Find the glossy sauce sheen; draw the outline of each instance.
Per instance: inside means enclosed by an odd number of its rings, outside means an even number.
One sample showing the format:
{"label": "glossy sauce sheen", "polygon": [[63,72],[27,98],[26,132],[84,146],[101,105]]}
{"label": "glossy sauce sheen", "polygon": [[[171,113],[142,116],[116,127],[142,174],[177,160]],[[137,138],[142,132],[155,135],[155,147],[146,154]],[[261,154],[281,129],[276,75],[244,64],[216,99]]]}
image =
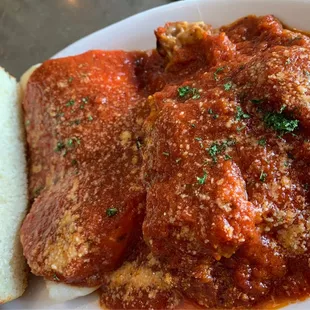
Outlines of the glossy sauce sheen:
{"label": "glossy sauce sheen", "polygon": [[102,284],[101,303],[111,309],[188,308],[194,307],[213,308],[246,308],[270,306],[307,297],[310,290],[309,237],[310,113],[310,39],[300,33],[284,29],[280,22],[272,16],[257,17],[251,16],[218,30],[202,23],[170,23],[156,31],[157,51],[150,53],[103,52],[94,51],[78,56],[45,62],[31,77],[24,102],[30,157],[30,190],[36,198],[22,228],[22,240],[25,255],[33,272],[52,280],[88,286]]}

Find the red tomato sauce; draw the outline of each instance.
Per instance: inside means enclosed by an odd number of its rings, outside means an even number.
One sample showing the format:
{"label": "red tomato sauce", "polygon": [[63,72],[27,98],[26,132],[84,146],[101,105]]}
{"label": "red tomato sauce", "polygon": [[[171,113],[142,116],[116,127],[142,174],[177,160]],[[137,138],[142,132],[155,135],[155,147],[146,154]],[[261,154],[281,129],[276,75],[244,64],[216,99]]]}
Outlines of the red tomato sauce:
{"label": "red tomato sauce", "polygon": [[157,50],[149,52],[93,51],[77,56],[45,62],[30,78],[24,103],[29,151],[30,190],[33,205],[22,227],[21,238],[25,255],[33,273],[51,280],[77,285],[89,286],[102,285],[100,303],[109,309],[222,308],[256,308],[277,306],[309,297],[310,287],[310,210],[310,104],[310,39],[302,33],[286,29],[274,16],[250,16],[216,30],[202,23],[170,23],[156,30]]}

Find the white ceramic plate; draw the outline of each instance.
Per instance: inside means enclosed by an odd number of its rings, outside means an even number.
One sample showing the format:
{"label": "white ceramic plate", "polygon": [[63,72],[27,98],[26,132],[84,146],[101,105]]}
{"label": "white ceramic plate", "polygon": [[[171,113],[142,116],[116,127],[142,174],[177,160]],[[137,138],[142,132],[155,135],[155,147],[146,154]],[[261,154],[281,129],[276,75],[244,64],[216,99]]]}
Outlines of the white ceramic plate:
{"label": "white ceramic plate", "polygon": [[[155,39],[153,34],[153,30],[169,21],[179,21],[183,20],[192,21],[203,21],[214,26],[219,26],[230,23],[241,17],[250,14],[262,15],[267,14],[274,14],[287,24],[293,27],[304,30],[310,30],[310,0],[192,0],[177,2],[150,10],[131,17],[106,28],[98,31],[74,43],[58,53],[53,57],[55,58],[78,54],[91,49],[121,49],[130,50],[149,49],[155,47]],[[24,296],[8,304],[1,306],[1,309],[10,310],[25,309],[46,309],[87,310],[100,309],[98,301],[98,294],[94,293],[90,296],[79,298],[73,301],[57,304],[49,299],[42,279],[37,278],[33,276],[30,280],[29,286]],[[284,310],[306,310],[310,309],[310,300],[288,306]]]}

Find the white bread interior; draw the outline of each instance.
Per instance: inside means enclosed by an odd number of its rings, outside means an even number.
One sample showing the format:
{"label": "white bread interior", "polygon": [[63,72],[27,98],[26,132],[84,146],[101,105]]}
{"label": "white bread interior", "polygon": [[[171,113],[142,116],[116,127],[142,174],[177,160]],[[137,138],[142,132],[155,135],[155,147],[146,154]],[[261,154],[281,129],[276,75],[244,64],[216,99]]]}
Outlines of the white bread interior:
{"label": "white bread interior", "polygon": [[20,227],[27,210],[28,203],[25,146],[24,128],[20,98],[20,90],[19,86],[14,78],[0,68],[0,304],[10,301],[17,298],[23,294],[27,285],[27,269],[20,242],[19,235]]}

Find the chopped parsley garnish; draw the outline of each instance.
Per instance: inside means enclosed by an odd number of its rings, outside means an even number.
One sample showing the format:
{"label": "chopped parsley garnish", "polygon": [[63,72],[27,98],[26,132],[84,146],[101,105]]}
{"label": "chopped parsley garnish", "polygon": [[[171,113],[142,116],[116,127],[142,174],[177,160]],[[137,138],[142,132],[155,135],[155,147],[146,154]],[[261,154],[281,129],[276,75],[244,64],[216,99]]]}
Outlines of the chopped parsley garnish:
{"label": "chopped parsley garnish", "polygon": [[222,72],[225,68],[223,67],[219,67],[219,69],[218,67],[214,73],[214,80],[217,81],[219,80],[218,73]]}
{"label": "chopped parsley garnish", "polygon": [[223,85],[225,91],[227,91],[232,90],[230,89],[234,86],[233,85],[232,81],[230,81],[226,83]]}
{"label": "chopped parsley garnish", "polygon": [[60,152],[65,148],[65,144],[61,141],[58,141],[55,149],[56,152]]}
{"label": "chopped parsley garnish", "polygon": [[202,138],[198,137],[195,137],[195,140],[198,141],[202,141]]}
{"label": "chopped parsley garnish", "polygon": [[65,116],[64,115],[64,113],[62,112],[57,112],[56,117],[57,118]]}
{"label": "chopped parsley garnish", "polygon": [[93,118],[90,114],[90,116],[88,116],[88,120],[91,121],[93,120]]}
{"label": "chopped parsley garnish", "polygon": [[61,281],[60,280],[56,274],[53,274],[53,280],[59,282],[57,281]]}
{"label": "chopped parsley garnish", "polygon": [[232,146],[236,144],[236,141],[232,139],[228,139],[228,140],[221,142],[223,143],[214,142],[207,150],[214,163],[218,162],[217,161],[217,156],[223,151],[227,149],[225,148]]}
{"label": "chopped parsley garnish", "polygon": [[206,178],[207,178],[207,174],[204,170],[204,175],[201,177],[196,177],[196,178],[198,182],[198,184],[202,185],[205,184]]}
{"label": "chopped parsley garnish", "polygon": [[76,142],[79,146],[80,144],[80,139],[75,137],[71,138],[70,137],[67,141],[67,143],[66,143],[69,148],[70,148],[74,147],[74,145]]}
{"label": "chopped parsley garnish", "polygon": [[280,114],[285,110],[286,106],[287,105],[282,105],[279,112]]}
{"label": "chopped parsley garnish", "polygon": [[259,140],[258,141],[258,145],[265,146],[266,146],[266,139],[264,138]]}
{"label": "chopped parsley garnish", "polygon": [[136,141],[136,145],[138,150],[140,150],[142,146],[142,143],[139,137],[138,139],[137,137]]}
{"label": "chopped parsley garnish", "polygon": [[38,197],[41,192],[44,188],[45,187],[41,185],[41,186],[38,187],[34,189],[34,193],[33,191],[35,197]]}
{"label": "chopped parsley garnish", "polygon": [[106,214],[108,217],[112,217],[115,216],[118,212],[119,211],[115,208],[109,208],[106,210]]}
{"label": "chopped parsley garnish", "polygon": [[297,36],[295,37],[290,39],[290,42],[291,44],[295,42],[296,41],[298,41],[302,39],[302,37],[301,36]]}
{"label": "chopped parsley garnish", "polygon": [[75,101],[72,99],[70,99],[66,104],[67,107],[72,106],[74,105]]}
{"label": "chopped parsley garnish", "polygon": [[285,65],[291,64],[291,59],[289,58],[288,57],[285,63]]}
{"label": "chopped parsley garnish", "polygon": [[68,80],[69,83],[72,83],[73,79],[73,77],[69,77]]}
{"label": "chopped parsley garnish", "polygon": [[178,158],[174,161],[177,163],[178,163],[183,159],[179,158]]}
{"label": "chopped parsley garnish", "polygon": [[254,104],[260,104],[265,100],[263,99],[251,99],[250,101]]}
{"label": "chopped parsley garnish", "polygon": [[69,147],[73,147],[73,142],[74,144],[73,139],[69,139],[67,142],[67,146]]}
{"label": "chopped parsley garnish", "polygon": [[237,121],[239,121],[243,119],[249,119],[250,117],[250,115],[243,112],[242,108],[240,107],[242,106],[237,106],[237,112],[235,117]]}
{"label": "chopped parsley garnish", "polygon": [[179,87],[178,89],[178,93],[179,97],[184,97],[190,93],[192,89],[190,86],[182,86],[184,87]]}
{"label": "chopped parsley garnish", "polygon": [[211,157],[213,161],[213,162],[217,162],[217,155],[221,152],[220,147],[220,145],[216,143],[213,143],[208,150],[208,152]]}
{"label": "chopped parsley garnish", "polygon": [[193,123],[190,123],[190,125],[193,129],[194,128],[197,126]]}
{"label": "chopped parsley garnish", "polygon": [[229,138],[231,139],[229,139],[225,141],[224,140],[222,144],[224,148],[229,147],[227,146],[232,146],[236,145],[236,140],[234,139]]}
{"label": "chopped parsley garnish", "polygon": [[243,126],[239,127],[238,127],[235,129],[239,132],[246,128],[246,125]]}
{"label": "chopped parsley garnish", "polygon": [[168,152],[163,152],[162,154],[165,156],[170,156],[170,153]]}
{"label": "chopped parsley garnish", "polygon": [[260,178],[259,178],[261,182],[265,183],[263,182],[265,182],[267,177],[267,172],[266,174],[263,170],[260,175]]}
{"label": "chopped parsley garnish", "polygon": [[183,98],[183,97],[187,96],[191,96],[192,99],[199,99],[200,97],[200,96],[199,92],[197,88],[193,88],[189,86],[183,86],[178,88],[178,93],[179,97]]}
{"label": "chopped parsley garnish", "polygon": [[226,154],[225,153],[224,160],[226,161],[232,159],[232,157],[230,155]]}
{"label": "chopped parsley garnish", "polygon": [[193,88],[193,94],[192,99],[194,99],[195,100],[200,98],[200,94],[199,91],[195,88]]}
{"label": "chopped parsley garnish", "polygon": [[78,163],[76,159],[73,159],[71,162],[72,166],[78,165],[76,164]]}
{"label": "chopped parsley garnish", "polygon": [[208,114],[213,115],[213,118],[216,119],[220,116],[218,114],[214,114],[214,112],[210,107],[208,110]]}
{"label": "chopped parsley garnish", "polygon": [[266,113],[263,120],[267,126],[272,128],[277,131],[280,132],[281,135],[287,133],[293,132],[294,130],[298,128],[299,120],[293,120],[286,118],[283,114],[279,113],[273,113],[270,112]]}
{"label": "chopped parsley garnish", "polygon": [[81,122],[81,120],[77,119],[78,120],[71,121],[70,124],[72,125],[76,124],[74,125],[79,125]]}
{"label": "chopped parsley garnish", "polygon": [[307,70],[305,70],[303,71],[305,75],[309,77],[310,76],[310,72]]}

